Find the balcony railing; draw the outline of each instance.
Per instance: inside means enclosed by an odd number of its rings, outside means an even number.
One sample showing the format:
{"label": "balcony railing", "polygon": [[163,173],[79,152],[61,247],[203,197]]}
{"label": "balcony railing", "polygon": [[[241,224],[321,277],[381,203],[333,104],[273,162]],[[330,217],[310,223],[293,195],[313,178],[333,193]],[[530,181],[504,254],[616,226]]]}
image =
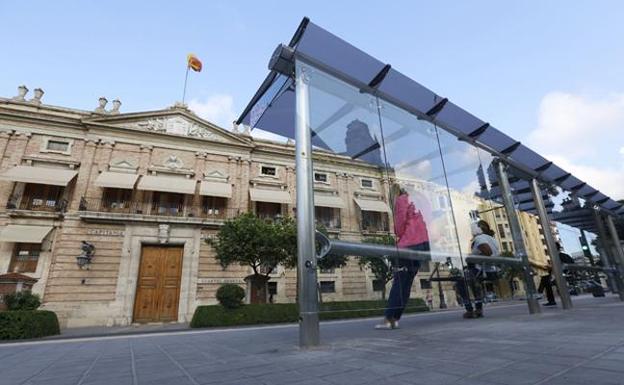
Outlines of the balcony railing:
{"label": "balcony railing", "polygon": [[82,199],[80,206],[79,211],[85,211],[115,214],[126,214],[158,216],[186,218],[196,218],[220,220],[230,219],[235,217],[241,213],[241,209],[223,208],[198,205],[134,201],[111,201],[96,199]]}
{"label": "balcony railing", "polygon": [[67,202],[64,200],[51,199],[43,198],[37,198],[23,197],[19,203],[20,204],[15,204],[15,199],[12,199],[7,202],[6,208],[10,210],[21,210],[34,211],[56,213],[61,213],[66,211],[67,206]]}

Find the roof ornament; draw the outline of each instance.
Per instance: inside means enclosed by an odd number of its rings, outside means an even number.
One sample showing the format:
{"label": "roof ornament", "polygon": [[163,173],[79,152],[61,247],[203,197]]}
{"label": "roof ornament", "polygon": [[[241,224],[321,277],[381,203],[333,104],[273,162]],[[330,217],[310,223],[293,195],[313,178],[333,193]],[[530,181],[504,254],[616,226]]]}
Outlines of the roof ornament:
{"label": "roof ornament", "polygon": [[113,107],[109,114],[111,114],[115,115],[120,113],[119,110],[121,105],[122,105],[121,101],[117,98],[112,102],[113,106]]}
{"label": "roof ornament", "polygon": [[34,89],[34,97],[29,102],[37,105],[39,105],[41,104],[41,100],[45,92],[41,88],[38,88]]}
{"label": "roof ornament", "polygon": [[98,100],[98,106],[94,111],[97,113],[105,114],[107,112],[105,108],[108,102],[108,101],[105,97],[101,96]]}
{"label": "roof ornament", "polygon": [[22,85],[18,86],[18,93],[14,98],[13,96],[12,100],[17,101],[23,102],[25,101],[25,97],[29,90],[25,85]]}

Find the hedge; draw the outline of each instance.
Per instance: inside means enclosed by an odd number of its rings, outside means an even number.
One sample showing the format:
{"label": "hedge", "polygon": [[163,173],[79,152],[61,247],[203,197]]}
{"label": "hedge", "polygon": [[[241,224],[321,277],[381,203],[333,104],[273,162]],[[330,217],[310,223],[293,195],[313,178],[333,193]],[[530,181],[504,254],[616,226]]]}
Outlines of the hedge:
{"label": "hedge", "polygon": [[[227,309],[220,305],[197,306],[190,325],[192,328],[229,326],[259,324],[288,323],[297,322],[299,316],[297,304],[248,304],[235,309]],[[321,320],[325,320],[381,316],[387,303],[386,301],[353,301],[329,302],[321,304],[321,312],[319,316]],[[405,313],[428,311],[427,307],[421,298],[410,299]]]}
{"label": "hedge", "polygon": [[57,317],[54,312],[42,310],[23,310],[21,311],[6,311],[0,312],[0,340],[37,338],[47,336],[61,334]]}

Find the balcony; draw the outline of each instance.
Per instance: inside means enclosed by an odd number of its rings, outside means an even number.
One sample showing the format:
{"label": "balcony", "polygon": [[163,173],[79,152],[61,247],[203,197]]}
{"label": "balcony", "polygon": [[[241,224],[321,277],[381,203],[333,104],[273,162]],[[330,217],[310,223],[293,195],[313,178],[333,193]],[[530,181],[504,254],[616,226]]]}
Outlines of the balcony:
{"label": "balcony", "polygon": [[88,221],[122,221],[199,224],[209,225],[214,224],[222,224],[225,220],[234,218],[240,214],[242,210],[220,207],[163,202],[124,201],[117,200],[113,201],[98,199],[82,199],[79,210],[81,218]]}

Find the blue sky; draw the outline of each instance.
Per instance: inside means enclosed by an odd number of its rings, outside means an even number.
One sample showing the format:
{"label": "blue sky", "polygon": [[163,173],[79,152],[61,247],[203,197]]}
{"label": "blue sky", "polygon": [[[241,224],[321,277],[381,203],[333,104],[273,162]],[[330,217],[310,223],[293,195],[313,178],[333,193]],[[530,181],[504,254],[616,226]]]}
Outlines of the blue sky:
{"label": "blue sky", "polygon": [[142,2],[116,1],[0,1],[0,30],[4,38],[0,59],[0,95],[11,97],[19,84],[45,89],[44,103],[93,110],[99,96],[122,99],[122,112],[164,108],[181,99],[186,53],[193,52],[204,62],[204,71],[190,75],[187,99],[199,114],[225,126],[241,111],[267,72],[268,58],[278,43],[287,42],[304,15],[320,25],[408,75],[546,155],[615,198],[624,198],[624,22],[624,3],[617,1],[535,1],[515,2],[487,1],[388,2],[356,1],[277,2],[159,1]]}

